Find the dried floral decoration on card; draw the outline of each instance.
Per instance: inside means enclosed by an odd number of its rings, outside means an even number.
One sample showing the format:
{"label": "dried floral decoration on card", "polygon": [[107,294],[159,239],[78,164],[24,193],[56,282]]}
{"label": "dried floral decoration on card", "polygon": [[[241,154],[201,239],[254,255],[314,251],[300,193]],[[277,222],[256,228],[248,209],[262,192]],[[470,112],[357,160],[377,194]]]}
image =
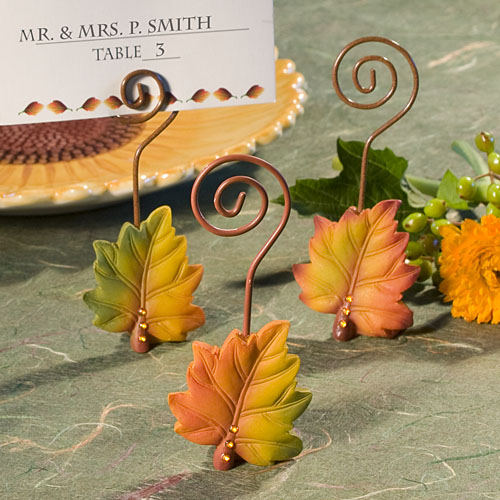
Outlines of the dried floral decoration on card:
{"label": "dried floral decoration on card", "polygon": [[28,115],[29,116],[34,116],[38,114],[45,106],[37,101],[32,102],[26,106],[24,110],[19,112],[20,115],[24,113]]}
{"label": "dried floral decoration on card", "polygon": [[75,110],[78,111],[81,109],[86,110],[84,111],[90,112],[94,111],[99,107],[101,103],[100,99],[94,97],[90,97],[79,107]]}
{"label": "dried floral decoration on card", "polygon": [[137,228],[128,222],[123,225],[116,243],[100,240],[93,242],[97,258],[94,264],[95,277],[98,287],[84,295],[84,301],[95,314],[94,325],[104,330],[112,332],[127,332],[131,334],[131,343],[148,347],[150,343],[185,340],[187,332],[197,328],[203,324],[205,320],[203,309],[192,304],[192,295],[201,280],[203,269],[201,265],[188,265],[188,259],[186,255],[187,245],[185,237],[176,235],[171,223],[171,211],[169,207],[164,206],[157,209]]}
{"label": "dried floral decoration on card", "polygon": [[272,321],[255,333],[250,333],[252,287],[255,273],[258,265],[285,227],[290,211],[290,195],[285,180],[275,168],[263,160],[246,155],[228,155],[213,162],[204,169],[194,184],[191,196],[191,204],[196,218],[205,229],[220,236],[236,236],[252,230],[263,218],[267,210],[267,194],[263,186],[253,178],[241,176],[226,179],[216,191],[214,203],[218,213],[226,217],[233,217],[241,211],[246,193],[240,192],[234,209],[226,209],[221,201],[224,189],[236,182],[243,182],[257,189],[261,196],[261,208],[257,216],[249,223],[237,229],[221,229],[210,224],[199,211],[198,195],[200,186],[207,174],[223,163],[234,161],[244,161],[260,166],[271,172],[281,185],[285,200],[285,209],[278,227],[254,259],[247,274],[245,294],[243,331],[236,329],[229,334],[221,348],[200,342],[193,342],[194,359],[187,371],[188,391],[169,394],[168,400],[171,410],[178,420],[174,428],[178,434],[197,444],[216,446],[213,457],[214,468],[227,471],[241,461],[263,466],[293,458],[302,451],[302,443],[299,437],[291,433],[293,423],[305,410],[309,404],[312,396],[309,391],[296,388],[296,377],[300,363],[298,355],[288,355],[286,341],[290,325],[288,321]]}
{"label": "dried floral decoration on card", "polygon": [[62,102],[58,100],[54,100],[49,105],[48,103],[47,108],[55,114],[61,114],[65,112],[66,111],[73,111],[73,110],[69,108]]}

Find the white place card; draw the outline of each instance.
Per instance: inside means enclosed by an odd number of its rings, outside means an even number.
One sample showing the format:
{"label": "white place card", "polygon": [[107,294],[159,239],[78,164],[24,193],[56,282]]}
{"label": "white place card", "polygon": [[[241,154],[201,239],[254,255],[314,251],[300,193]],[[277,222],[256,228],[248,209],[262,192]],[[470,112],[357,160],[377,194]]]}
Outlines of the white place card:
{"label": "white place card", "polygon": [[[137,69],[149,69],[163,77],[169,92],[169,110],[183,110],[273,102],[275,98],[273,0],[0,0],[0,58],[3,68],[0,90],[4,97],[0,110],[0,125],[105,117],[132,112],[121,102],[120,83],[127,74]],[[152,79],[145,79],[153,104],[160,93]]]}

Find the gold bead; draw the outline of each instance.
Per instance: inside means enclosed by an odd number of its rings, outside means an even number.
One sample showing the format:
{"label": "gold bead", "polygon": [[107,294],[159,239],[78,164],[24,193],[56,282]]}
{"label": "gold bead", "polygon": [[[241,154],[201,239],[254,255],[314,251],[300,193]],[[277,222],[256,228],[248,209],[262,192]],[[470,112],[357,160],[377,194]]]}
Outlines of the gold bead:
{"label": "gold bead", "polygon": [[351,296],[346,296],[345,299],[347,302],[352,303],[353,301],[353,297]]}
{"label": "gold bead", "polygon": [[142,308],[140,308],[138,312],[139,312],[139,315],[144,316],[148,315],[147,314],[147,313],[146,309]]}
{"label": "gold bead", "polygon": [[147,323],[143,322],[139,324],[139,327],[144,330],[146,330],[148,327]]}
{"label": "gold bead", "polygon": [[222,456],[221,457],[224,462],[228,462],[232,459],[231,458],[228,454],[222,454]]}
{"label": "gold bead", "polygon": [[234,448],[235,444],[233,441],[229,440],[225,442],[225,446],[230,449]]}
{"label": "gold bead", "polygon": [[239,428],[238,426],[234,425],[232,425],[229,430],[230,432],[235,434],[236,433],[238,432]]}
{"label": "gold bead", "polygon": [[139,341],[144,343],[145,342],[147,341],[147,338],[144,336],[139,336]]}
{"label": "gold bead", "polygon": [[345,316],[349,316],[350,312],[351,312],[350,309],[346,308],[344,308],[343,307],[342,312]]}
{"label": "gold bead", "polygon": [[341,320],[339,323],[341,327],[341,328],[345,328],[347,326],[347,322],[345,320]]}

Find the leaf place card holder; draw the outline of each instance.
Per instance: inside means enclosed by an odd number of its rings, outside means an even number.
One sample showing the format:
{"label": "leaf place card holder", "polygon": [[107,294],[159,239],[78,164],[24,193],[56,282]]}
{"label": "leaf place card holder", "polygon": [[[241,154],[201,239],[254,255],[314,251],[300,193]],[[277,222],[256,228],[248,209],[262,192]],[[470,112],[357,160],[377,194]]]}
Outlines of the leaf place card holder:
{"label": "leaf place card holder", "polygon": [[[145,0],[139,5],[133,0],[93,0],[65,3],[58,0],[20,0],[16,2],[4,2],[0,19],[1,42],[0,47],[1,60],[9,75],[0,84],[3,95],[8,95],[0,110],[0,125],[8,125],[104,117],[133,113],[125,104],[119,92],[119,83],[124,76],[138,69],[146,69],[160,76],[167,96],[165,103],[171,111],[271,102],[275,101],[275,80],[273,14],[272,0],[257,0],[250,2],[243,0],[191,0],[180,2],[176,0]],[[156,84],[151,92],[145,92],[150,109],[154,109],[159,97]],[[130,101],[136,100],[138,95],[135,89]]]}
{"label": "leaf place card holder", "polygon": [[376,71],[370,68],[370,84],[364,87],[359,80],[360,67],[368,63],[379,62],[389,71],[392,81],[389,91],[376,102],[362,104],[347,97],[340,88],[338,74],[340,65],[347,53],[356,46],[368,43],[377,43],[391,47],[401,54],[409,65],[413,81],[413,88],[408,102],[403,109],[372,133],[364,145],[361,162],[358,205],[347,208],[339,221],[332,221],[320,216],[315,216],[315,236],[310,240],[309,251],[311,263],[294,265],[293,270],[296,280],[302,289],[300,299],[314,311],[336,314],[333,329],[333,339],[344,341],[350,340],[357,335],[392,338],[413,324],[413,312],[402,302],[402,295],[418,278],[420,268],[405,263],[405,252],[410,234],[397,232],[396,213],[401,204],[401,200],[381,200],[373,208],[365,208],[365,193],[368,172],[367,164],[373,140],[403,117],[411,108],[418,94],[419,82],[417,67],[408,52],[397,43],[386,38],[375,36],[358,38],[347,45],[336,58],[332,70],[332,83],[337,94],[344,103],[359,109],[374,109],[381,106],[390,99],[396,90],[398,81],[396,69],[389,59],[376,55],[364,56],[357,61],[352,71],[352,79],[355,87],[361,94],[371,94],[376,88]]}
{"label": "leaf place card holder", "polygon": [[[139,195],[139,166],[141,156],[146,147],[174,121],[179,111],[175,107],[179,100],[173,96],[169,82],[158,73],[148,69],[137,69],[127,74],[122,81],[119,98],[113,95],[114,109],[120,108],[119,102],[133,110],[141,110],[140,114],[119,117],[127,123],[144,123],[165,108],[174,109],[160,126],[149,135],[137,148],[133,162],[133,195],[134,225],[124,224],[116,243],[98,241],[94,243],[97,258],[94,264],[97,288],[86,294],[84,300],[95,313],[94,324],[107,331],[128,331],[131,336],[131,347],[137,352],[147,352],[156,342],[184,340],[187,332],[202,325],[205,319],[201,309],[191,304],[191,294],[198,285],[202,274],[202,266],[187,266],[185,238],[176,236],[171,224],[171,215],[169,207],[162,207],[153,212],[145,222],[141,222]],[[266,92],[264,87],[254,83],[241,97],[256,100]],[[219,87],[213,94],[220,104],[238,98],[225,88]],[[185,102],[203,103],[211,94],[204,89],[199,89]],[[159,95],[154,100],[141,81],[145,77],[152,79]],[[177,316],[166,306],[170,303],[174,308],[184,303],[183,320],[179,322]],[[87,110],[95,110],[97,100],[93,97],[86,100],[82,107]],[[156,260],[162,263],[163,269],[160,273]],[[155,308],[154,303],[158,299],[162,305]],[[170,251],[176,257],[167,259]],[[174,293],[176,300],[167,300]],[[108,276],[113,276],[110,286]],[[158,244],[157,239],[163,242],[163,246]],[[271,2],[271,28],[272,24],[272,6]],[[270,73],[274,83],[274,72]],[[249,31],[237,29],[228,31]],[[264,7],[269,2],[261,2]],[[275,52],[272,42],[270,48]],[[208,75],[213,75],[208,68]]]}
{"label": "leaf place card holder", "polygon": [[291,205],[288,185],[279,171],[266,161],[249,155],[235,154],[222,157],[209,164],[196,179],[191,192],[191,206],[196,219],[206,229],[215,235],[229,237],[242,235],[254,229],[266,216],[268,205],[268,195],[263,185],[252,177],[241,175],[228,178],[219,185],[214,196],[214,205],[220,216],[232,218],[241,213],[246,195],[244,191],[240,192],[233,207],[228,209],[222,202],[223,192],[234,183],[245,184],[256,189],[261,197],[261,204],[256,216],[243,226],[233,229],[219,228],[210,223],[201,212],[199,202],[200,187],[209,173],[225,163],[239,161],[256,165],[270,172],[278,182],[283,192],[284,210],[278,225],[253,260],[247,273],[244,304],[243,328],[232,330],[220,348],[201,342],[193,342],[193,359],[187,370],[187,392],[169,393],[168,402],[177,420],[174,430],[189,441],[204,445],[216,445],[212,463],[217,470],[228,470],[243,461],[256,465],[266,466],[296,457],[302,450],[302,440],[292,432],[294,422],[306,409],[313,397],[310,391],[296,387],[296,376],[301,362],[297,355],[289,354],[286,342],[290,325],[288,321],[272,321],[253,334],[250,329],[253,282],[257,268],[285,227],[290,215]]}

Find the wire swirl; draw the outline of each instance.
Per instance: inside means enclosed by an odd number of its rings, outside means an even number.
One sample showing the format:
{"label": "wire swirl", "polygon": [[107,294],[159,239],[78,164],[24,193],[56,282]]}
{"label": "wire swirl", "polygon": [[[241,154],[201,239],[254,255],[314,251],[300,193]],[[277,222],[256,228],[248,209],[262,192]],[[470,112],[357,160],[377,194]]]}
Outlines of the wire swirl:
{"label": "wire swirl", "polygon": [[[146,122],[156,116],[167,103],[167,94],[165,90],[163,82],[155,72],[144,69],[139,69],[128,74],[123,80],[121,84],[121,96],[122,100],[127,107],[134,110],[138,110],[149,105],[150,98],[146,92],[143,84],[137,82],[137,88],[138,96],[134,101],[129,100],[127,91],[131,82],[139,77],[151,77],[158,86],[160,93],[158,101],[152,110],[147,113],[123,116],[118,117],[126,123],[133,124],[138,124]],[[170,113],[166,120],[145,139],[138,147],[135,153],[133,163],[133,202],[134,224],[137,228],[140,226],[139,176],[139,165],[141,156],[146,147],[158,137],[174,120],[178,114],[178,110]]]}
{"label": "wire swirl", "polygon": [[395,41],[383,37],[373,36],[358,38],[347,45],[336,58],[332,70],[332,83],[337,94],[342,101],[352,107],[359,109],[372,109],[380,107],[388,101],[395,93],[398,83],[397,73],[394,66],[387,58],[375,55],[371,55],[363,57],[357,61],[352,70],[352,79],[355,87],[360,93],[369,94],[375,90],[377,82],[375,69],[370,68],[370,82],[369,86],[363,86],[359,80],[359,69],[368,62],[380,62],[389,70],[392,79],[391,86],[386,95],[373,103],[361,104],[345,96],[339,84],[338,77],[339,66],[347,53],[353,48],[363,43],[376,42],[391,46],[399,52],[407,61],[412,72],[413,82],[413,89],[409,100],[405,107],[371,134],[364,147],[362,160],[358,212],[362,211],[364,204],[364,197],[366,182],[366,167],[368,151],[373,140],[399,120],[409,111],[416,99],[419,87],[419,78],[417,68],[409,53]]}
{"label": "wire swirl", "polygon": [[249,155],[241,154],[234,154],[218,158],[207,166],[199,175],[195,181],[191,193],[191,206],[194,214],[201,226],[215,235],[228,237],[241,235],[247,233],[258,225],[266,215],[269,202],[267,192],[260,182],[248,176],[233,176],[222,182],[217,189],[214,196],[214,205],[218,213],[222,216],[231,218],[236,216],[241,212],[246,196],[245,192],[240,192],[236,200],[234,207],[230,208],[225,207],[222,202],[223,192],[230,186],[236,183],[244,183],[257,189],[261,198],[261,205],[257,215],[248,223],[240,227],[232,229],[219,228],[210,223],[201,212],[199,204],[199,194],[200,188],[207,175],[220,165],[231,162],[247,162],[262,167],[271,173],[278,181],[282,189],[284,198],[284,210],[278,226],[254,258],[249,268],[246,280],[244,310],[243,333],[247,337],[250,333],[252,294],[254,277],[258,266],[282,232],[289,218],[291,208],[290,191],[284,178],[278,170],[266,161]]}
{"label": "wire swirl", "polygon": [[340,90],[339,97],[348,104],[359,109],[373,109],[381,106],[391,98],[397,88],[398,81],[397,74],[394,66],[387,58],[374,55],[366,56],[357,61],[352,71],[352,78],[355,86],[358,91],[365,94],[369,94],[375,90],[377,84],[376,77],[376,70],[372,68],[370,70],[370,84],[367,88],[362,86],[359,81],[359,70],[364,64],[375,61],[379,62],[385,65],[391,74],[392,82],[391,87],[385,96],[373,103],[369,104],[361,104],[345,97],[343,93]]}
{"label": "wire swirl", "polygon": [[147,113],[124,116],[119,117],[130,123],[144,123],[156,115],[164,105],[166,100],[166,94],[163,83],[158,74],[150,70],[140,69],[127,74],[123,80],[120,88],[121,98],[124,104],[129,108],[135,110],[139,110],[148,106],[151,97],[146,91],[144,85],[138,82],[136,86],[138,97],[134,100],[130,100],[128,91],[131,83],[138,78],[149,77],[153,79],[157,85],[160,93],[157,103],[152,110]]}

